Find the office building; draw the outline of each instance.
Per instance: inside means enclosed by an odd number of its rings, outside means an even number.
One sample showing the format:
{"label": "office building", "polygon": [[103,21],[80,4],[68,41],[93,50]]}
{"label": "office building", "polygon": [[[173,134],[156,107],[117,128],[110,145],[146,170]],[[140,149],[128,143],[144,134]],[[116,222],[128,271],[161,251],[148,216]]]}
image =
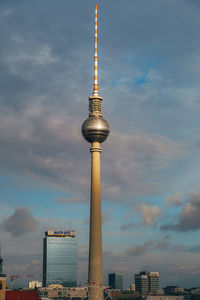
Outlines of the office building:
{"label": "office building", "polygon": [[146,294],[157,293],[159,290],[159,273],[157,272],[149,272],[143,271],[138,274],[135,274],[135,287],[138,292],[143,295]]}
{"label": "office building", "polygon": [[137,290],[140,294],[144,294],[143,295],[148,293],[148,276],[147,272],[140,272],[139,274],[135,274],[135,286],[136,292]]}
{"label": "office building", "polygon": [[157,272],[149,272],[148,285],[149,283],[149,292],[151,293],[158,292],[159,290],[159,273]]}
{"label": "office building", "polygon": [[123,276],[121,274],[117,273],[112,273],[108,275],[108,283],[109,287],[111,287],[113,289],[118,289],[122,290],[123,288]]}
{"label": "office building", "polygon": [[47,231],[44,238],[43,243],[43,286],[47,286],[51,284],[59,284],[63,286],[72,286],[72,287],[77,285],[77,240],[75,231]]}

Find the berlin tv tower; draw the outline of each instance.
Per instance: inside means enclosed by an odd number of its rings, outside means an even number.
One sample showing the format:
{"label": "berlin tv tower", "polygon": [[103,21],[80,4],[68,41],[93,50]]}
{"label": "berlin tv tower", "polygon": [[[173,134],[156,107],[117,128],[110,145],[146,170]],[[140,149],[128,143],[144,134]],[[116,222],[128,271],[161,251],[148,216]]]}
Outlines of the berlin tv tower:
{"label": "berlin tv tower", "polygon": [[98,67],[97,44],[97,3],[95,6],[95,39],[94,72],[94,76],[93,95],[89,99],[89,118],[85,120],[82,126],[82,132],[83,136],[91,145],[90,151],[91,153],[91,184],[90,207],[90,228],[89,251],[89,265],[88,276],[89,292],[89,296],[91,300],[97,300],[95,299],[103,300],[103,279],[102,256],[102,236],[101,213],[101,198],[100,175],[100,156],[101,150],[100,143],[104,142],[108,136],[110,132],[108,122],[103,118],[102,114],[101,105],[103,98],[99,96],[98,85]]}

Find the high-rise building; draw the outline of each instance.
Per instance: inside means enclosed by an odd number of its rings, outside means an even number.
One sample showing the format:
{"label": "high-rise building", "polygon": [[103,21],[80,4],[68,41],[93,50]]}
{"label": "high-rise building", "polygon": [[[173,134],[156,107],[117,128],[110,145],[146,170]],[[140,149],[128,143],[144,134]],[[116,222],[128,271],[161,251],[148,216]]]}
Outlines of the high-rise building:
{"label": "high-rise building", "polygon": [[148,277],[147,273],[149,272],[140,272],[139,274],[135,274],[135,287],[136,291],[137,291],[141,294],[147,294],[148,292]]}
{"label": "high-rise building", "polygon": [[159,273],[157,272],[149,272],[149,292],[152,293],[159,291]]}
{"label": "high-rise building", "polygon": [[135,274],[135,289],[141,294],[156,293],[159,289],[159,273],[157,272],[149,272],[143,271],[138,274]]}
{"label": "high-rise building", "polygon": [[45,236],[43,240],[43,286],[47,286],[51,284],[60,284],[64,286],[77,286],[77,240],[75,231],[50,231],[45,232]]}
{"label": "high-rise building", "polygon": [[108,275],[108,283],[109,287],[111,287],[113,289],[118,289],[122,290],[123,288],[123,276],[121,274],[117,273],[112,273]]}
{"label": "high-rise building", "polygon": [[91,145],[90,151],[91,153],[91,184],[90,207],[90,229],[89,252],[89,270],[88,274],[89,292],[89,296],[91,300],[95,300],[98,294],[98,300],[103,300],[103,292],[102,288],[103,284],[102,253],[102,236],[101,213],[101,198],[100,175],[100,158],[101,148],[100,144],[105,141],[110,132],[108,122],[103,118],[101,106],[103,98],[99,96],[98,83],[98,70],[97,41],[97,5],[95,5],[95,16],[94,57],[94,74],[93,95],[89,99],[89,117],[84,122],[82,126],[82,132],[83,136]]}

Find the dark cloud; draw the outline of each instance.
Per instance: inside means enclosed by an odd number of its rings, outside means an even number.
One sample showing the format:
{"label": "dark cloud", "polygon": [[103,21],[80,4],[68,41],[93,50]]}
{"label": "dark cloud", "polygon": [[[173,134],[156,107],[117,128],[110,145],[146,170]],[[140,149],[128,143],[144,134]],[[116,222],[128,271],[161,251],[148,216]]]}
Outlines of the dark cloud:
{"label": "dark cloud", "polygon": [[125,256],[129,257],[132,256],[144,255],[145,253],[155,251],[168,251],[172,246],[170,242],[169,241],[169,237],[167,236],[162,239],[157,241],[158,240],[150,240],[142,245],[136,245],[132,247],[127,249],[125,253]]}
{"label": "dark cloud", "polygon": [[[2,146],[0,152],[0,163],[2,171],[14,175],[20,170],[20,175],[42,182],[66,191],[72,195],[72,202],[81,202],[88,201],[89,169],[89,147],[82,139],[80,129],[82,123],[87,116],[88,103],[87,98],[89,92],[92,88],[93,8],[90,1],[80,2],[78,6],[73,3],[67,4],[64,0],[57,5],[51,1],[48,5],[37,2],[36,7],[31,0],[28,4],[23,0],[18,6],[14,2],[1,4],[2,8],[0,16],[0,30],[3,46],[0,50],[0,82],[1,86],[0,105],[0,141]],[[105,89],[101,91],[106,95],[103,107],[107,113],[111,128],[111,134],[109,140],[103,145],[102,166],[102,187],[104,199],[121,201],[122,196],[125,200],[134,195],[160,194],[161,189],[155,178],[160,175],[160,170],[166,170],[170,165],[172,160],[177,159],[183,152],[183,145],[175,142],[163,134],[151,133],[144,127],[150,116],[156,117],[146,108],[156,98],[159,102],[157,92],[160,86],[137,87],[134,82],[142,75],[149,63],[148,51],[142,50],[144,57],[141,62],[141,49],[147,49],[149,45],[162,39],[161,45],[166,44],[169,37],[158,32],[150,37],[149,33],[153,33],[157,23],[173,5],[173,11],[178,7],[171,2],[164,8],[158,5],[159,1],[153,1],[152,10],[140,3],[133,7],[133,3],[129,1],[126,6],[119,2],[116,8],[121,19],[119,30],[113,27],[109,20],[112,15],[112,3],[103,2],[99,8],[100,18],[100,51],[103,62],[100,66],[100,85]],[[161,23],[165,33],[171,25],[165,17]],[[140,13],[145,20],[151,19],[150,25],[140,21]],[[181,21],[186,11],[178,11]],[[152,74],[150,66],[148,73],[151,78],[157,76]],[[144,35],[138,35],[138,24],[142,25],[139,31]],[[177,17],[173,16],[173,22],[177,24]],[[114,35],[113,31],[118,32],[119,36]],[[152,132],[157,132],[158,125]],[[79,22],[73,16],[77,15]],[[112,48],[112,57],[109,55]],[[155,12],[160,10],[159,15]]]}
{"label": "dark cloud", "polygon": [[130,248],[126,251],[125,255],[128,256],[133,256],[144,255],[144,253],[145,253],[150,249],[152,249],[153,243],[153,241],[149,241],[144,244],[142,245],[137,245]]}
{"label": "dark cloud", "polygon": [[165,225],[162,225],[161,228],[163,230],[170,230],[186,232],[189,231],[194,231],[200,229],[200,221],[199,217],[200,211],[200,193],[198,192],[194,192],[190,194],[190,198],[187,203],[183,206],[181,212],[175,217],[173,222]]}
{"label": "dark cloud", "polygon": [[106,257],[109,256],[110,258],[113,254],[114,256],[119,255],[124,256],[124,258],[128,258],[132,257],[143,256],[148,253],[162,253],[160,252],[172,253],[176,252],[177,253],[199,253],[200,249],[199,245],[190,245],[190,246],[183,244],[175,244],[170,241],[170,237],[169,236],[165,236],[159,240],[150,240],[140,245],[138,244],[133,246],[129,248],[123,253],[117,254],[116,252],[115,254],[111,251],[104,252]]}
{"label": "dark cloud", "polygon": [[24,234],[36,231],[38,227],[38,223],[36,219],[34,217],[29,209],[25,208],[16,208],[15,211],[11,216],[4,220],[2,224],[1,223],[1,228],[5,231],[11,234],[11,236],[16,237],[18,237],[24,235]]}

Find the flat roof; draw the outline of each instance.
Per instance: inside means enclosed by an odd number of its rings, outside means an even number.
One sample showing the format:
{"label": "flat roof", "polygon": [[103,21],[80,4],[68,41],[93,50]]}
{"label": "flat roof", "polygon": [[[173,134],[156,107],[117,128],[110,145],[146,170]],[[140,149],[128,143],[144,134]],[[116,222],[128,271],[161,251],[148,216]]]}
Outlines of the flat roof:
{"label": "flat roof", "polygon": [[50,230],[46,232],[45,231],[45,236],[50,237],[67,237],[72,238],[76,237],[76,231],[70,230],[62,231],[64,230],[54,231]]}

